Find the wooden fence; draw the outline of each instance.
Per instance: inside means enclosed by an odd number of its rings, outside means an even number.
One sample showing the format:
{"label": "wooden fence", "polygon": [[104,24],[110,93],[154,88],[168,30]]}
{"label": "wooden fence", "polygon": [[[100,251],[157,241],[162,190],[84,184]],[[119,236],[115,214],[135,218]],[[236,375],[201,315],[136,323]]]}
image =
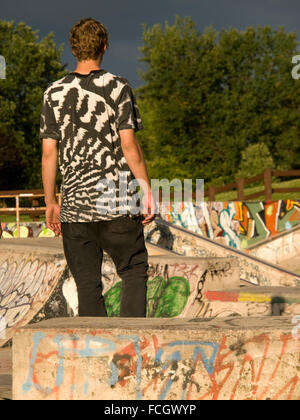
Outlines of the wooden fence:
{"label": "wooden fence", "polygon": [[[273,193],[291,193],[300,192],[300,187],[296,188],[272,188],[272,177],[300,177],[300,170],[294,170],[284,171],[274,170],[270,168],[266,168],[262,173],[256,176],[249,178],[240,178],[234,183],[229,184],[224,186],[209,186],[208,190],[204,194],[208,199],[210,201],[215,201],[216,194],[223,192],[229,192],[227,191],[237,190],[237,198],[231,201],[244,201],[253,200],[259,197],[264,196],[265,201],[271,201]],[[253,183],[259,181],[263,181],[265,187],[261,190],[252,194],[245,195],[245,186]]]}
{"label": "wooden fence", "polygon": [[[17,237],[21,236],[20,235],[20,214],[26,214],[30,215],[33,219],[40,216],[45,214],[46,207],[40,207],[38,199],[40,198],[44,198],[44,190],[35,189],[33,190],[26,190],[4,191],[0,191],[0,199],[15,199],[15,207],[10,207],[0,208],[0,222],[1,220],[1,215],[9,215],[13,214],[16,216],[17,232]],[[31,203],[31,207],[21,207],[20,200],[27,198]],[[61,203],[61,194],[57,193],[57,198],[60,205]]]}

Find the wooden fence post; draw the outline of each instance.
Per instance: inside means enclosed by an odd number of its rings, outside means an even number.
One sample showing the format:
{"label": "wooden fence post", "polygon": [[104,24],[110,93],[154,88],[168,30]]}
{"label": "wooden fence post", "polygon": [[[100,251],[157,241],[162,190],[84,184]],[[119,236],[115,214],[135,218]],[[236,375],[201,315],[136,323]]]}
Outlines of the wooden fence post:
{"label": "wooden fence post", "polygon": [[16,198],[16,213],[17,229],[17,238],[20,238],[20,205],[19,196],[14,197]]}
{"label": "wooden fence post", "polygon": [[272,199],[272,169],[270,168],[266,168],[264,171],[264,181],[265,193],[265,197],[266,201],[271,201]]}
{"label": "wooden fence post", "polygon": [[215,201],[215,187],[213,186],[209,186],[208,191],[208,195],[209,201]]}

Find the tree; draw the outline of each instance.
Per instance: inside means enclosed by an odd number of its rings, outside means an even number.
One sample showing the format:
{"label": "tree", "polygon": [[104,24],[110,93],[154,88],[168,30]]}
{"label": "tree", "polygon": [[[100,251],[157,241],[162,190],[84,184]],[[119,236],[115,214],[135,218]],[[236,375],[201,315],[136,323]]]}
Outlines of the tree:
{"label": "tree", "polygon": [[269,168],[274,169],[274,162],[268,148],[265,144],[261,143],[257,143],[255,144],[250,144],[242,153],[241,160],[237,174],[237,177],[242,178],[249,178],[257,175],[264,171],[264,169]]}
{"label": "tree", "polygon": [[287,34],[283,28],[274,31],[271,27],[246,28],[243,32],[233,28],[218,33],[210,27],[200,34],[191,18],[177,18],[173,27],[166,23],[164,28],[160,25],[155,25],[150,29],[144,26],[142,60],[146,65],[146,70],[139,72],[145,84],[136,91],[145,127],[138,135],[144,149],[151,177],[158,178],[203,178],[209,183],[231,182],[236,176],[242,152],[251,144],[264,143],[268,148],[276,166],[287,169],[299,168],[300,152],[300,120],[298,115],[300,107],[300,85],[291,76],[292,65],[291,61],[298,45],[295,33]]}
{"label": "tree", "polygon": [[64,67],[60,61],[62,46],[58,48],[54,42],[52,33],[40,40],[38,38],[38,32],[34,31],[23,23],[0,21],[0,54],[6,58],[6,80],[0,80],[0,112],[1,116],[0,125],[1,138],[11,139],[11,159],[15,158],[15,162],[10,161],[11,166],[23,171],[15,177],[14,182],[10,180],[4,181],[7,176],[7,161],[0,166],[1,185],[17,189],[41,187],[41,172],[40,168],[41,152],[41,142],[39,138],[39,127],[41,106],[44,91],[51,82],[62,77],[65,73]]}
{"label": "tree", "polygon": [[12,190],[17,188],[23,185],[26,180],[24,178],[24,171],[26,164],[23,159],[23,157],[18,150],[16,140],[13,136],[9,136],[4,134],[0,132],[0,190]]}

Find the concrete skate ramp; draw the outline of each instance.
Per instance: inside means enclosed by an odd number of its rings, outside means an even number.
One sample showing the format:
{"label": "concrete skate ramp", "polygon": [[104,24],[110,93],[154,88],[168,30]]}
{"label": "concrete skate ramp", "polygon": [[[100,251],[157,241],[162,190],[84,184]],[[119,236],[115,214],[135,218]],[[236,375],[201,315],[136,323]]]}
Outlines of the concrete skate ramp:
{"label": "concrete skate ramp", "polygon": [[197,234],[191,232],[185,229],[166,222],[161,219],[157,219],[145,228],[145,233],[147,241],[182,255],[187,255],[195,257],[209,258],[216,257],[230,257],[237,260],[240,268],[241,276],[242,280],[255,285],[260,286],[289,287],[300,287],[300,275],[257,257],[249,255],[242,251],[237,250]]}
{"label": "concrete skate ramp", "polygon": [[28,324],[41,309],[49,299],[56,287],[65,270],[66,266],[65,260],[62,252],[58,252],[58,250],[54,243],[46,239],[38,245],[26,241],[13,239],[6,241],[0,241],[0,347],[12,337],[16,328]]}
{"label": "concrete skate ramp", "polygon": [[[0,242],[0,347],[13,337],[16,328],[26,325],[33,320],[38,321],[52,317],[72,315],[72,309],[77,302],[77,293],[72,281],[64,256],[61,238],[27,238],[25,239],[8,239]],[[169,255],[174,254],[156,246],[149,244],[148,249],[149,254],[156,256],[164,254]],[[65,291],[62,289],[67,286]]]}
{"label": "concrete skate ramp", "polygon": [[[77,290],[74,280],[69,271],[64,256],[61,238],[27,238],[0,241],[0,315],[1,327],[0,346],[4,345],[14,335],[15,329],[30,323],[34,323],[50,318],[76,316],[78,304]],[[178,255],[154,245],[148,244],[149,260],[149,273],[147,307],[147,318],[196,317],[201,316],[205,309],[204,294],[207,290],[219,290],[240,287],[240,275],[237,262],[230,258],[191,258]],[[111,259],[105,254],[102,269],[102,280],[106,307],[109,317],[118,317],[120,313],[121,281]]]}
{"label": "concrete skate ramp", "polygon": [[299,274],[300,272],[300,226],[298,225],[288,231],[282,232],[275,236],[253,246],[249,247],[247,251],[249,254],[283,267]]}

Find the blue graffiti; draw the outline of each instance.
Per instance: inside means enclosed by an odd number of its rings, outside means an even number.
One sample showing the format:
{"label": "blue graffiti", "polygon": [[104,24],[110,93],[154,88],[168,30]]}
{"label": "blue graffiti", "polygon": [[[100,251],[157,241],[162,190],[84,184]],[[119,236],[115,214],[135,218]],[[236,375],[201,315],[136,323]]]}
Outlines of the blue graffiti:
{"label": "blue graffiti", "polygon": [[[143,358],[141,352],[141,342],[139,336],[125,335],[116,336],[115,341],[102,337],[87,334],[83,342],[85,347],[78,348],[77,344],[81,338],[74,334],[58,334],[53,337],[52,342],[56,344],[58,360],[56,368],[55,383],[55,390],[64,384],[64,378],[65,360],[75,356],[86,360],[87,366],[84,377],[83,390],[84,394],[88,396],[89,388],[89,377],[88,368],[89,358],[93,357],[105,357],[109,360],[108,365],[110,372],[107,384],[111,387],[115,386],[120,381],[118,366],[111,357],[112,353],[116,351],[116,342],[123,341],[131,343],[134,347],[136,371],[135,373],[136,387],[136,400],[142,400],[142,378]],[[158,367],[164,372],[171,367],[168,377],[160,393],[159,399],[165,399],[173,384],[175,376],[172,367],[183,358],[182,349],[189,347],[193,347],[192,360],[195,364],[200,356],[203,365],[210,376],[214,373],[214,365],[220,346],[216,343],[201,341],[181,341],[179,340],[165,344],[157,350],[154,359],[154,365]],[[29,370],[26,382],[23,384],[22,388],[25,393],[35,389],[49,396],[54,391],[54,388],[44,387],[33,380],[34,376],[35,363],[38,361],[38,349],[41,343],[46,337],[44,333],[38,332],[33,335],[33,348],[31,353]],[[76,386],[73,382],[70,386],[71,395],[75,392]],[[175,348],[173,352],[167,354],[165,353],[171,348]],[[186,390],[182,395],[182,399],[185,399]],[[100,344],[100,346],[92,347],[95,343]],[[72,342],[72,346],[66,344]]]}
{"label": "blue graffiti", "polygon": [[[74,342],[79,341],[79,337],[73,334],[67,335],[57,334],[53,339],[53,343],[57,344],[58,350],[58,361],[55,380],[56,387],[60,387],[64,382],[64,368],[65,354],[76,355],[81,358],[88,359],[90,357],[96,357],[115,350],[115,343],[112,341],[105,338],[92,336],[93,335],[86,335],[85,340],[85,345],[84,349],[77,349],[76,347],[68,348],[65,347],[65,342]],[[42,340],[47,337],[42,333],[38,332],[33,335],[33,348],[30,361],[30,365],[27,379],[22,388],[24,392],[28,392],[33,388],[34,388],[48,395],[53,392],[53,388],[45,387],[45,388],[40,385],[33,382],[34,368],[37,358],[38,348]],[[104,346],[96,349],[91,348],[91,343],[99,343]],[[86,381],[84,385],[84,392],[88,394],[88,379],[86,376]],[[75,389],[73,384],[73,386],[72,393]]]}
{"label": "blue graffiti", "polygon": [[[169,347],[184,346],[195,346],[192,359],[195,363],[199,353],[201,355],[201,359],[206,370],[211,376],[214,372],[214,365],[219,349],[219,344],[215,343],[208,342],[192,341],[174,341],[164,346],[165,348]],[[162,365],[162,370],[166,370],[172,362],[181,360],[181,356],[180,351],[176,351],[167,357],[163,364],[162,357],[165,350],[161,348],[156,352],[155,364]],[[171,376],[167,381],[167,382],[160,395],[159,399],[165,399],[174,381],[174,380]],[[185,399],[185,393],[183,393],[182,399]],[[212,354],[207,355],[208,351]]]}
{"label": "blue graffiti", "polygon": [[[34,366],[36,361],[38,348],[40,344],[41,341],[45,338],[45,334],[39,332],[33,335],[33,343],[34,343],[32,352],[31,354],[30,363],[28,376],[26,381],[23,385],[22,388],[24,392],[26,392],[30,391],[33,387],[33,382]],[[52,391],[48,388],[47,388],[43,390],[47,393],[51,392]],[[38,386],[38,390],[42,390],[40,386]]]}

